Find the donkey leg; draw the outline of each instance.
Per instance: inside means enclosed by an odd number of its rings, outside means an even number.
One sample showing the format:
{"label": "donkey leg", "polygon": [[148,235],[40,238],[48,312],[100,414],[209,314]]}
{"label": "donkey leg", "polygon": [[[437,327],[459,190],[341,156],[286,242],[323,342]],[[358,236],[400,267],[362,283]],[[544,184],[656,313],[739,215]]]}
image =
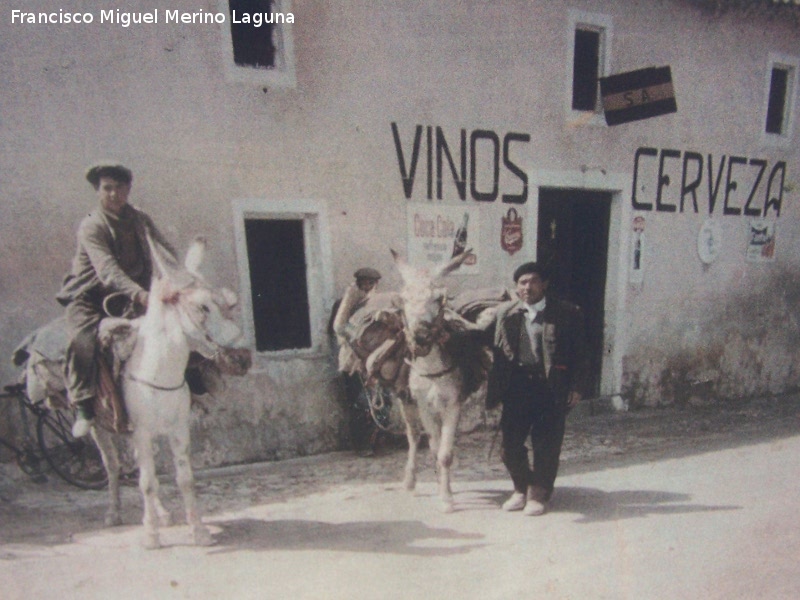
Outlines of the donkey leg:
{"label": "donkey leg", "polygon": [[170,512],[164,507],[158,495],[154,496],[154,502],[155,510],[158,520],[160,528],[167,527],[171,525],[172,520]]}
{"label": "donkey leg", "polygon": [[455,441],[460,414],[460,406],[454,401],[445,410],[442,416],[441,435],[437,452],[437,465],[439,473],[439,493],[443,512],[449,513],[454,511],[453,498],[451,487],[451,468],[453,464]]}
{"label": "donkey leg", "polygon": [[406,490],[413,491],[416,485],[416,467],[418,447],[421,431],[417,408],[411,400],[403,399],[401,406],[401,413],[405,422],[406,428],[406,435],[408,443],[408,453],[404,473],[403,485]]}
{"label": "donkey leg", "polygon": [[105,515],[104,522],[107,527],[118,526],[122,524],[120,512],[121,508],[119,480],[120,468],[120,462],[118,450],[110,433],[93,426],[91,434],[100,452],[101,456],[108,478],[108,483],[109,505]]}
{"label": "donkey leg", "polygon": [[176,481],[183,498],[187,523],[191,526],[194,544],[206,546],[215,543],[207,527],[203,524],[194,489],[194,478],[189,456],[189,446],[190,438],[188,428],[184,431],[173,432],[169,437],[176,474]]}
{"label": "donkey leg", "polygon": [[139,486],[143,499],[144,512],[143,523],[145,536],[143,544],[146,549],[156,549],[160,547],[159,526],[159,520],[156,506],[158,502],[157,494],[159,485],[155,469],[153,450],[153,440],[148,436],[141,435],[135,437],[136,454],[138,459],[139,475]]}
{"label": "donkey leg", "polygon": [[441,420],[438,415],[434,414],[431,404],[427,403],[420,408],[419,415],[421,425],[428,437],[428,447],[429,453],[433,460],[434,464],[434,468],[438,471],[437,456],[441,438]]}

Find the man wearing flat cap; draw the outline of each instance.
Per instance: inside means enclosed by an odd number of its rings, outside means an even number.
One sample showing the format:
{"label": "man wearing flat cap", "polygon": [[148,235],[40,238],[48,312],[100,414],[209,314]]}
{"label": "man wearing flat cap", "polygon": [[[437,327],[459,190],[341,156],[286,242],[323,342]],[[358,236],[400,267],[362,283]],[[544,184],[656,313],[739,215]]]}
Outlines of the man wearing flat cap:
{"label": "man wearing flat cap", "polygon": [[349,425],[352,448],[366,456],[373,456],[377,439],[377,427],[374,423],[368,406],[363,403],[363,386],[359,369],[361,361],[352,349],[346,336],[347,324],[353,314],[367,303],[370,296],[376,292],[382,274],[374,268],[364,267],[355,271],[354,280],[347,288],[341,300],[333,306],[331,328],[339,346],[338,367],[344,378],[349,414]]}
{"label": "man wearing flat cap", "polygon": [[[518,299],[500,305],[488,332],[493,337],[494,361],[489,380],[487,407],[492,408],[501,402],[502,458],[514,484],[514,492],[503,505],[505,511],[521,511],[530,517],[544,514],[553,491],[557,473],[567,414],[588,392],[589,367],[582,312],[579,307],[550,295],[548,291],[549,277],[545,268],[538,263],[528,262],[517,268],[513,274]],[[533,468],[530,463],[526,441],[530,438],[533,450]]]}
{"label": "man wearing flat cap", "polygon": [[339,371],[352,373],[353,367],[351,353],[346,352],[349,348],[345,334],[345,330],[350,317],[365,304],[369,297],[376,289],[381,277],[381,273],[371,267],[363,267],[355,271],[354,280],[347,288],[342,298],[333,308],[333,315],[332,328],[340,347],[339,362]]}
{"label": "man wearing flat cap", "polygon": [[93,421],[96,395],[96,339],[99,322],[104,315],[103,301],[112,293],[121,293],[128,297],[132,304],[142,309],[147,306],[153,268],[147,236],[175,256],[175,252],[148,215],[127,203],[133,178],[130,169],[118,164],[104,163],[93,166],[87,171],[86,178],[95,190],[100,205],[80,222],[77,234],[77,249],[57,299],[66,309],[66,317],[70,332],[70,341],[67,351],[65,373],[69,398],[77,409],[77,417],[73,427],[73,435],[80,438],[88,433]]}

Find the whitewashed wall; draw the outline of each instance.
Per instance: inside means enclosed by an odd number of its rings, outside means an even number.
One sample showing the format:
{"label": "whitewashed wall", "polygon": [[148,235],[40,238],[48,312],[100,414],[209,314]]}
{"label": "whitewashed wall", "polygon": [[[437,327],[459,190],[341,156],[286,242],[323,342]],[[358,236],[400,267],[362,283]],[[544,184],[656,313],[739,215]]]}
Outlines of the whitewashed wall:
{"label": "whitewashed wall", "polygon": [[[227,46],[220,25],[12,25],[6,9],[0,17],[0,235],[4,246],[0,266],[0,350],[5,356],[32,329],[61,313],[54,297],[74,251],[75,226],[96,203],[82,172],[89,163],[109,156],[128,164],[136,174],[131,201],[149,212],[181,249],[198,232],[210,238],[208,277],[219,284],[240,288],[242,266],[234,234],[237,202],[258,200],[266,210],[308,201],[324,206],[323,263],[331,265],[318,302],[326,311],[365,262],[384,272],[383,289],[399,286],[388,248],[407,249],[406,207],[391,125],[395,122],[407,153],[418,125],[440,127],[456,153],[461,130],[529,133],[531,142],[514,145],[516,161],[529,178],[525,248],[511,257],[498,247],[498,224],[508,205],[465,201],[481,212],[480,252],[489,266],[478,275],[454,276],[453,289],[509,283],[511,270],[534,253],[537,185],[583,187],[613,193],[606,327],[609,340],[602,387],[604,394],[624,393],[632,403],[682,402],[699,395],[735,396],[788,389],[798,382],[798,174],[798,125],[788,146],[777,147],[762,140],[769,53],[799,55],[800,28],[792,24],[734,13],[712,18],[683,1],[523,1],[469,2],[436,0],[388,2],[294,0],[292,29],[297,84],[290,90],[233,82],[226,75]],[[321,344],[313,354],[288,356],[257,355],[252,375],[229,383],[228,391],[195,425],[195,450],[200,464],[217,464],[309,454],[335,448],[342,440],[343,421],[330,353]],[[724,234],[724,254],[707,268],[697,258],[696,236],[708,213],[701,200],[700,214],[633,211],[631,195],[635,151],[641,147],[743,157],[787,162],[776,262],[758,265],[744,261],[747,218],[716,213]],[[568,110],[572,18],[585,12],[612,22],[611,73],[670,64],[678,103],[678,113],[612,128],[583,123]],[[646,271],[642,284],[630,285],[627,275],[632,218],[646,218]],[[174,0],[171,9],[218,11],[217,0]],[[411,202],[425,202],[425,163],[422,157]],[[518,193],[520,180],[501,167],[500,193]],[[460,204],[452,180],[444,179],[444,204]],[[86,3],[45,0],[39,4],[66,11]],[[151,3],[132,0],[118,6],[130,11],[151,10]],[[8,361],[0,365],[3,383],[12,381],[17,373]],[[312,324],[324,338],[324,310]],[[478,159],[479,177],[486,177],[488,165]],[[678,169],[671,190],[681,183]]]}

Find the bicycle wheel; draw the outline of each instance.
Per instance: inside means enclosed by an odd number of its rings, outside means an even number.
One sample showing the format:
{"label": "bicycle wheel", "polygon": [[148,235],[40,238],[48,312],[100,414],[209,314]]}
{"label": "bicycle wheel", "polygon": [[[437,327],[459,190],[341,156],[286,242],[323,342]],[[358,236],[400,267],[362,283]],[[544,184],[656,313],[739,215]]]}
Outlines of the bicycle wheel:
{"label": "bicycle wheel", "polygon": [[27,441],[19,451],[16,457],[16,463],[21,470],[35,481],[42,481],[44,477],[43,470],[46,468],[41,458],[33,448],[31,443]]}
{"label": "bicycle wheel", "polygon": [[77,439],[72,436],[71,431],[73,416],[69,413],[58,410],[43,412],[39,417],[37,425],[37,433],[40,447],[45,458],[56,474],[67,482],[79,488],[96,490],[104,488],[107,484],[107,475],[98,449],[91,437]]}

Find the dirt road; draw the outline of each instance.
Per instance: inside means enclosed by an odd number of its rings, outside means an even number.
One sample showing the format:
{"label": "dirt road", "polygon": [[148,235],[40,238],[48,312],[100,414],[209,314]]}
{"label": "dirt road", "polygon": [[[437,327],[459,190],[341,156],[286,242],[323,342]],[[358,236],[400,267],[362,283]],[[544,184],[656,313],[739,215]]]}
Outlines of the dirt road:
{"label": "dirt road", "polygon": [[[25,600],[58,594],[59,598],[419,598],[458,591],[460,598],[508,598],[525,592],[541,598],[800,598],[800,574],[795,570],[800,548],[795,508],[800,505],[796,476],[800,463],[800,396],[788,396],[712,409],[657,410],[588,416],[585,410],[570,417],[562,467],[550,513],[537,519],[507,514],[497,508],[511,489],[496,451],[489,457],[494,430],[479,430],[460,437],[455,472],[456,514],[438,513],[432,465],[422,469],[418,494],[409,496],[398,484],[404,459],[403,451],[386,444],[375,458],[361,458],[346,452],[279,462],[198,472],[198,494],[217,545],[206,549],[188,546],[188,528],[177,525],[165,531],[166,548],[148,552],[139,549],[141,502],[135,486],[123,489],[124,527],[107,530],[102,527],[105,493],[78,491],[56,480],[39,485],[19,478],[7,468],[0,472],[0,597]],[[162,496],[177,518],[181,502],[174,486],[165,478]]]}

